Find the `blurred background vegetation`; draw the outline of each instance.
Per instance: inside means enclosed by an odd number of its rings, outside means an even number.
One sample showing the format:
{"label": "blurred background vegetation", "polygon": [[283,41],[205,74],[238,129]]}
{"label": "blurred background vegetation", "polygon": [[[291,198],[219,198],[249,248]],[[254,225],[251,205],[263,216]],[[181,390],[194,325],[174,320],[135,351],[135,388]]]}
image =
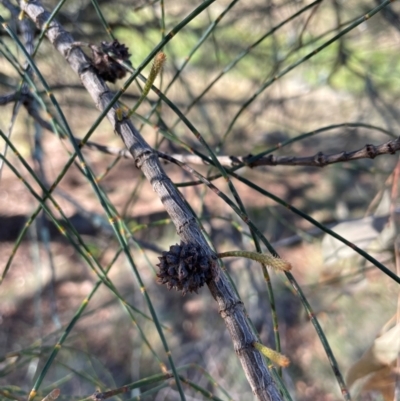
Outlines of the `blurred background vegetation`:
{"label": "blurred background vegetation", "polygon": [[[35,119],[29,112],[29,101],[7,100],[7,95],[20,92],[21,78],[17,70],[27,62],[20,48],[4,29],[0,29],[1,148],[9,164],[1,163],[0,207],[0,399],[25,400],[61,336],[66,335],[65,341],[42,381],[37,400],[59,387],[61,400],[84,399],[96,390],[105,391],[161,373],[167,358],[130,263],[122,253],[103,208],[78,164],[71,164],[52,195],[103,270],[111,266],[109,277],[116,291],[100,284],[86,306],[85,302],[99,278],[80,253],[84,249],[61,234],[58,226],[64,216],[48,201],[50,215],[42,212],[30,219],[40,203],[32,196],[32,191],[44,196],[34,176],[48,188],[61,175],[73,149],[68,140],[46,129],[45,123],[58,116],[37,77],[31,92],[43,102]],[[156,84],[196,127],[216,155],[242,157],[272,150],[275,156],[301,157],[354,151],[368,144],[380,145],[399,136],[400,48],[400,6],[396,1],[356,26],[355,22],[381,3],[370,1],[219,1],[210,4],[164,46],[167,61]],[[281,255],[292,263],[294,274],[320,323],[355,400],[400,400],[398,355],[400,346],[399,286],[376,267],[302,217],[239,180],[232,179],[248,215]],[[159,254],[180,240],[161,203],[132,160],[83,147],[84,157],[107,198],[126,224],[124,234],[130,245],[132,258],[161,322],[172,356],[183,377],[213,394],[201,393],[191,383],[183,385],[188,400],[217,399],[249,400],[253,397],[215,303],[205,287],[199,294],[182,296],[155,283]],[[269,166],[237,169],[238,175],[289,203],[365,250],[396,273],[399,200],[397,190],[400,167],[397,154],[324,166]],[[112,40],[108,32],[129,48],[132,66],[138,66],[167,33],[203,2],[71,0],[59,3],[51,0],[42,3],[50,12],[60,5],[55,18],[79,41],[95,44]],[[290,357],[291,365],[282,372],[284,382],[293,400],[335,400],[344,399],[319,337],[284,275],[271,272],[282,353]],[[248,227],[229,206],[204,185],[193,185],[195,177],[173,165],[165,163],[165,169],[197,215],[217,252],[255,249]],[[41,42],[34,60],[57,100],[75,137],[84,137],[100,114],[64,58],[45,40]],[[148,143],[165,153],[176,156],[188,153],[188,146],[207,155],[205,148],[167,105],[151,92],[132,118]],[[260,264],[242,259],[224,259],[224,266],[235,284],[264,345],[276,347],[268,290]],[[114,399],[180,400],[174,383],[163,380],[117,395]],[[108,147],[122,148],[122,141],[103,120],[89,140]],[[17,2],[1,0],[0,14],[15,33],[22,34]],[[142,82],[131,85],[120,100],[131,109],[140,96]],[[214,176],[218,170],[202,163],[192,166],[205,175]],[[221,191],[231,196],[224,178],[212,181]],[[20,158],[6,144],[6,136],[19,152]],[[109,85],[117,92],[124,81]],[[312,53],[336,36],[321,52]],[[73,320],[82,304],[87,308]],[[32,167],[29,173],[21,158]]]}

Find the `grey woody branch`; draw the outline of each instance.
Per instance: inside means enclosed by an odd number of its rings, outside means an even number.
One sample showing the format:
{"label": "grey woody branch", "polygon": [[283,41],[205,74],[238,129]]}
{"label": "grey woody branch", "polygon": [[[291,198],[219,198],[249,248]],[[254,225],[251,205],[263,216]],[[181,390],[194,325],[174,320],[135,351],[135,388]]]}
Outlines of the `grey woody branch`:
{"label": "grey woody branch", "polygon": [[[327,155],[319,151],[316,155],[307,157],[285,156],[278,156],[270,155],[259,159],[250,163],[252,156],[241,157],[231,156],[220,156],[218,159],[222,165],[232,167],[236,165],[242,164],[251,168],[263,166],[275,166],[279,165],[294,166],[301,166],[324,167],[331,164],[356,160],[361,159],[374,159],[375,157],[387,154],[394,154],[400,150],[400,137],[377,146],[369,144],[358,150],[350,152],[343,151],[339,153]],[[196,155],[172,155],[171,157],[183,163],[200,164],[204,164],[204,160]],[[160,152],[160,157],[164,157]]]}
{"label": "grey woody branch", "polygon": [[[107,117],[113,128],[121,137],[126,147],[132,155],[136,165],[143,173],[148,180],[159,197],[175,225],[178,233],[183,243],[195,245],[204,257],[214,258],[214,253],[207,243],[194,216],[169,178],[163,170],[158,159],[158,155],[147,143],[129,120],[118,121],[117,114],[118,102],[107,112]],[[244,306],[222,271],[218,278],[208,282],[209,289],[219,306],[220,315],[224,320],[232,339],[235,350],[240,360],[253,392],[259,400],[277,401],[281,398],[263,357],[252,345],[257,340],[248,320]],[[73,46],[74,39],[57,21],[53,20],[49,24],[46,31],[47,38],[66,59],[75,73],[79,75],[82,83],[91,96],[99,110],[104,110],[111,102],[113,95],[104,81],[95,71],[89,59],[80,48]],[[50,15],[42,6],[39,1],[20,1],[21,9],[33,20],[39,29],[45,28]]]}
{"label": "grey woody branch", "polygon": [[30,116],[43,128],[53,132],[53,127],[48,121],[41,117],[38,105],[37,105],[35,100],[31,94],[25,90],[25,92],[20,91],[16,92],[0,97],[0,106],[13,102],[19,101],[25,108]]}
{"label": "grey woody branch", "polygon": [[0,97],[0,106],[3,105],[5,105],[9,103],[14,102],[19,99],[19,97],[16,92],[1,96]]}
{"label": "grey woody branch", "polygon": [[395,154],[400,148],[400,137],[377,146],[371,144],[367,144],[362,148],[358,150],[350,152],[342,151],[344,152],[327,155],[319,151],[315,156],[306,157],[278,156],[270,155],[259,159],[254,162],[247,162],[251,157],[247,156],[239,161],[251,167],[284,165],[291,166],[303,166],[324,167],[331,164],[361,159],[373,159],[378,156],[388,154]]}
{"label": "grey woody branch", "polygon": [[[362,159],[373,159],[378,156],[390,154],[394,154],[400,150],[400,137],[379,145],[366,144],[363,148],[350,152],[345,151],[338,153],[327,155],[320,151],[316,155],[307,157],[285,156],[278,156],[270,155],[259,159],[254,162],[249,162],[252,156],[241,157],[231,156],[219,156],[218,159],[222,165],[231,167],[240,164],[253,168],[263,166],[276,166],[280,165],[293,166],[300,166],[323,167],[332,164]],[[88,142],[84,146],[90,149],[94,149],[107,154],[114,155],[125,158],[132,158],[132,155],[125,149],[110,147],[93,142]],[[205,164],[205,160],[196,155],[187,155],[173,154],[170,157],[183,163],[196,164]],[[160,158],[168,160],[162,152],[158,152]],[[75,139],[79,143],[80,139]]]}

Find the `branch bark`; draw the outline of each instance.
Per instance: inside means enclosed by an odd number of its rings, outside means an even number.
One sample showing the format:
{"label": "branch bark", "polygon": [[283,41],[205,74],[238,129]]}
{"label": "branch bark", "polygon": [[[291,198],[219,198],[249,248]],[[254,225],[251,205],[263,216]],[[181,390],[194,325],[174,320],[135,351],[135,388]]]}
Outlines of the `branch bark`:
{"label": "branch bark", "polygon": [[[158,155],[146,142],[130,121],[118,121],[116,110],[119,104],[114,104],[108,113],[107,117],[115,131],[121,136],[125,145],[132,155],[138,168],[140,168],[163,203],[165,208],[175,225],[178,233],[184,243],[198,245],[205,256],[212,256],[213,252],[207,243],[195,218],[169,178],[163,170],[158,160]],[[219,278],[211,281],[208,285],[210,291],[214,298],[218,302],[220,314],[224,320],[232,339],[235,351],[239,358],[253,392],[259,401],[280,401],[281,397],[272,378],[262,355],[251,344],[257,340],[250,326],[244,306],[236,294],[225,275],[222,271]],[[79,76],[84,86],[91,96],[99,110],[103,110],[112,100],[113,95],[103,80],[96,74],[87,57],[80,48],[71,46],[74,42],[72,36],[54,19],[47,27],[46,23],[50,15],[42,6],[39,1],[20,1],[21,9],[33,20],[40,30],[47,28],[46,35],[49,40],[66,59],[72,68]]]}
{"label": "branch bark", "polygon": [[[379,145],[366,144],[363,148],[353,151],[343,151],[339,153],[331,154],[326,154],[319,152],[313,156],[300,157],[296,156],[277,156],[271,155],[263,157],[251,163],[246,162],[253,156],[240,157],[234,156],[218,156],[219,162],[224,166],[233,167],[242,164],[251,168],[265,166],[278,166],[276,165],[297,166],[324,167],[331,164],[345,162],[362,159],[373,159],[378,156],[389,154],[394,154],[400,150],[400,137]],[[124,149],[110,147],[92,142],[87,142],[85,147],[98,150],[101,152],[126,158],[132,158],[131,154]],[[206,164],[204,160],[200,156],[188,154],[184,155],[178,154],[174,154],[169,157],[183,163],[202,165]],[[159,157],[171,161],[165,158],[163,153],[159,152]],[[79,143],[80,139],[75,139]]]}
{"label": "branch bark", "polygon": [[[250,168],[261,166],[274,166],[278,165],[297,166],[301,166],[324,167],[331,164],[361,159],[373,159],[378,156],[386,154],[395,154],[400,148],[400,137],[377,146],[371,144],[367,144],[362,148],[358,150],[349,152],[345,151],[339,153],[327,155],[319,151],[316,155],[307,157],[279,156],[270,155],[262,158],[252,163],[247,164]],[[246,164],[246,160],[250,157],[246,157],[241,159],[240,161]]]}

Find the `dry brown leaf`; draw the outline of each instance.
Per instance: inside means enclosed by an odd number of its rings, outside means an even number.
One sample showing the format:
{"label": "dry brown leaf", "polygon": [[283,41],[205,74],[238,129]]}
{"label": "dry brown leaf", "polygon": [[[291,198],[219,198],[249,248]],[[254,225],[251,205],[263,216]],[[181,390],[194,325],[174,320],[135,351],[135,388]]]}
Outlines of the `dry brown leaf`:
{"label": "dry brown leaf", "polygon": [[57,388],[55,389],[54,389],[41,401],[54,401],[58,398],[60,394],[60,390]]}
{"label": "dry brown leaf", "polygon": [[361,358],[351,366],[347,375],[347,383],[352,392],[357,392],[362,389],[374,389],[383,392],[380,386],[384,377],[386,384],[385,391],[388,387],[389,375],[393,384],[395,375],[391,366],[396,360],[400,350],[400,324],[398,324],[378,337],[377,337],[369,349],[368,348]]}
{"label": "dry brown leaf", "polygon": [[383,397],[385,401],[393,401],[394,397],[395,386],[396,376],[396,368],[393,366],[387,366],[372,374],[365,383],[363,387],[363,391],[379,391]]}

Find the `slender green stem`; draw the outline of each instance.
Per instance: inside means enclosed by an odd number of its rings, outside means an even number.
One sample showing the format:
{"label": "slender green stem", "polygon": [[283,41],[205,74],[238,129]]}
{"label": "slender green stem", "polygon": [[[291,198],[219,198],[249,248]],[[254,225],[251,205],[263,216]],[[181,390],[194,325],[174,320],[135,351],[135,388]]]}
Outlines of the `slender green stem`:
{"label": "slender green stem", "polygon": [[243,112],[262,92],[276,81],[306,61],[310,59],[323,50],[335,42],[340,38],[355,28],[362,23],[366,21],[376,14],[393,1],[391,0],[386,0],[356,20],[346,28],[341,31],[336,35],[306,55],[276,74],[257,89],[257,90],[241,107],[232,120],[223,136],[222,142],[224,142],[238,119]]}
{"label": "slender green stem", "polygon": [[[219,15],[207,28],[196,44],[185,58],[184,61],[177,71],[174,76],[168,84],[163,93],[166,94],[178,77],[179,77],[183,70],[190,61],[193,56],[206,40],[215,29],[219,23],[234,6],[239,0],[233,0]],[[316,0],[321,1],[323,0]]]}
{"label": "slender green stem", "polygon": [[[302,8],[297,12],[292,15],[275,26],[270,30],[259,38],[258,40],[254,42],[239,54],[238,54],[236,58],[227,65],[222,70],[207,86],[193,101],[186,109],[184,113],[188,113],[196,103],[198,103],[213,86],[226,74],[233,68],[247,55],[266,39],[288,23],[296,18],[311,8],[319,4],[323,0],[315,0],[315,1],[306,6]],[[171,127],[173,127],[181,120],[177,120],[177,122]]]}
{"label": "slender green stem", "polygon": [[346,245],[372,263],[377,267],[384,273],[391,278],[400,285],[400,277],[399,277],[389,269],[362,249],[358,247],[354,244],[319,222],[300,210],[289,204],[280,198],[266,190],[258,186],[245,178],[238,175],[232,172],[232,176],[236,178],[240,181],[244,183],[251,188],[255,189],[258,192],[268,197],[311,223],[315,226],[319,228],[324,232],[330,235]]}
{"label": "slender green stem", "polygon": [[97,0],[91,0],[91,2],[93,6],[94,7],[103,27],[111,39],[114,40],[116,39],[114,35],[110,26],[106,20],[102,12]]}

